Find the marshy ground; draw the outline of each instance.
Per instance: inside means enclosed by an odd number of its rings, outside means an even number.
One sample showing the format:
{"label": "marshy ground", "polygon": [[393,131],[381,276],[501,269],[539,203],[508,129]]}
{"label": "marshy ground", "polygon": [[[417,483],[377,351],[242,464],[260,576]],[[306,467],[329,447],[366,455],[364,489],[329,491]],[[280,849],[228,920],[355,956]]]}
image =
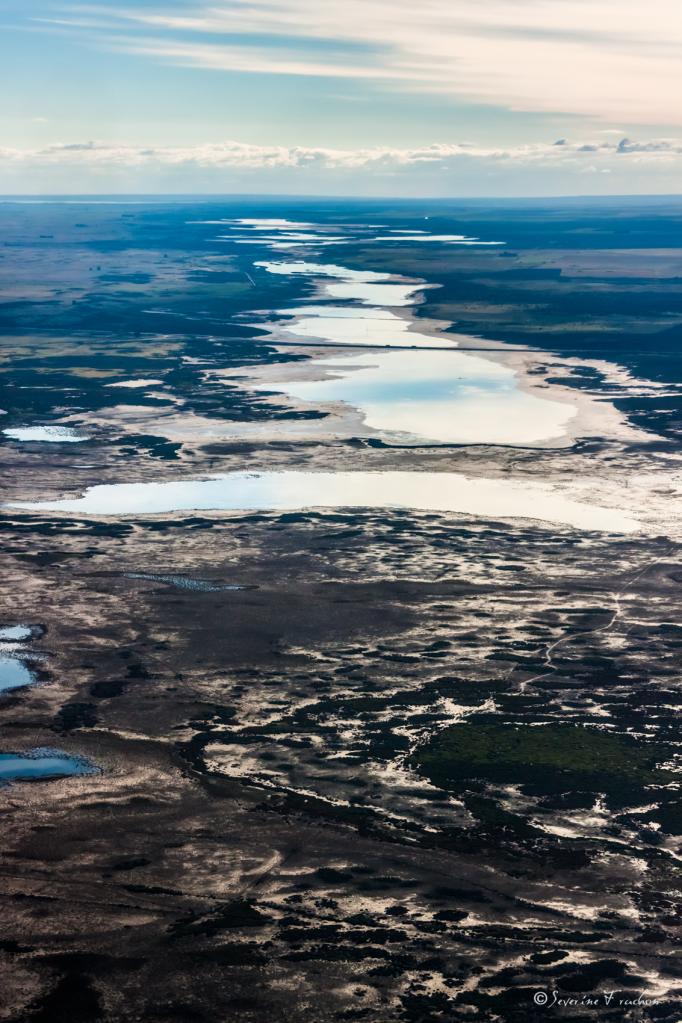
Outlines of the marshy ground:
{"label": "marshy ground", "polygon": [[[371,223],[408,231],[423,226],[424,209],[348,203],[271,208],[210,202],[199,206],[3,206],[0,271],[3,429],[60,424],[89,437],[77,444],[2,439],[4,502],[56,501],[104,483],[170,481],[245,470],[462,472],[472,478],[523,479],[567,489],[594,478],[583,499],[619,511],[618,493],[647,526],[632,532],[586,530],[503,514],[490,518],[396,508],[83,514],[4,507],[0,519],[3,576],[1,628],[31,630],[0,638],[36,683],[0,693],[1,754],[60,761],[48,780],[14,780],[0,789],[3,815],[0,1018],[10,1023],[410,1021],[591,1019],[675,1021],[679,1016],[680,658],[682,643],[677,475],[681,412],[679,208],[537,209],[428,208],[432,234],[504,239],[504,249],[375,240]],[[417,315],[488,342],[532,347],[546,384],[610,406],[626,432],[580,436],[555,447],[405,444],[358,431],[323,437],[328,410],[297,406],[284,394],[248,388],[254,374],[311,360],[320,350],[279,345],[264,313],[310,301],[311,282],[302,274],[253,273],[254,262],[278,257],[265,238],[246,245],[216,237],[229,230],[195,222],[271,216],[318,225],[316,261],[432,281]],[[258,423],[270,434],[249,441],[224,429]],[[535,993],[556,992],[564,1004],[544,1009]],[[215,437],[191,430],[197,421],[214,423]],[[278,439],[295,422],[311,432]]]}

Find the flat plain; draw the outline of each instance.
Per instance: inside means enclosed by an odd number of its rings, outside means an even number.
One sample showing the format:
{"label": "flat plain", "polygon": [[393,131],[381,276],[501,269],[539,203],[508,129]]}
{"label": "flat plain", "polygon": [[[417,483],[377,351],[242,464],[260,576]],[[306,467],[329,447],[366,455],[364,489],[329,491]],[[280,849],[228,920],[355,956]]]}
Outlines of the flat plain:
{"label": "flat plain", "polygon": [[[0,613],[0,804],[3,812],[0,1019],[12,1023],[341,1023],[422,1023],[594,1019],[597,998],[602,1021],[679,1019],[680,651],[682,647],[679,497],[682,486],[682,207],[676,199],[494,203],[141,199],[0,203],[0,415],[2,602]],[[565,1004],[549,1011],[533,1001],[535,993],[556,991]]]}

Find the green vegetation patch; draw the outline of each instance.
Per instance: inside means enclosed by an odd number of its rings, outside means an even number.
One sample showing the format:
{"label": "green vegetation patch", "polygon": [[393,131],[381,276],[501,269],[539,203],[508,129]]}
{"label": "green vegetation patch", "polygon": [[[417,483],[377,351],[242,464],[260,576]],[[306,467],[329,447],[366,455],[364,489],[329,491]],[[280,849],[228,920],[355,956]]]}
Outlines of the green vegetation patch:
{"label": "green vegetation patch", "polygon": [[667,784],[674,776],[656,766],[671,754],[663,744],[642,742],[628,736],[617,735],[572,725],[531,726],[470,722],[452,726],[440,732],[413,754],[412,765],[438,787],[460,789],[464,783],[475,781],[521,784],[537,793],[550,793],[575,789],[623,795],[648,785]]}

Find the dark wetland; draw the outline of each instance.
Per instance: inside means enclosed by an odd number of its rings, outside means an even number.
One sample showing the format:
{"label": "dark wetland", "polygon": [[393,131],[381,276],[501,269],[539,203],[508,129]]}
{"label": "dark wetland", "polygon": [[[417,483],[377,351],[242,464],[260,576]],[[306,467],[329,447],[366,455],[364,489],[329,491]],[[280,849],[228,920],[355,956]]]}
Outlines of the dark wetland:
{"label": "dark wetland", "polygon": [[680,733],[682,412],[682,205],[672,200],[491,203],[199,200],[0,203],[0,414],[2,598],[0,610],[0,803],[3,812],[0,1019],[6,1023],[497,1023],[560,1019],[676,1023],[680,1015],[679,899],[682,810]]}

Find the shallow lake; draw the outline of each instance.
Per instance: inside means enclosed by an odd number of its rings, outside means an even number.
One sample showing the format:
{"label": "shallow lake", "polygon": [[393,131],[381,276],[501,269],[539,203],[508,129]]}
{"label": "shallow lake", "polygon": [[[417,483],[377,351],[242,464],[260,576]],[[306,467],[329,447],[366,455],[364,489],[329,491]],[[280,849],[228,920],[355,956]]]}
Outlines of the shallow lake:
{"label": "shallow lake", "polygon": [[476,237],[457,234],[433,234],[421,231],[401,231],[395,230],[386,235],[382,235],[375,237],[374,241],[383,242],[435,243],[444,243],[463,246],[500,246],[506,244],[502,241],[490,240],[482,240]]}
{"label": "shallow lake", "polygon": [[0,643],[15,643],[22,642],[31,638],[33,634],[33,630],[30,626],[18,625],[13,625],[9,626],[0,626]]}
{"label": "shallow lake", "polygon": [[0,627],[0,693],[32,685],[38,682],[38,676],[26,665],[22,652],[29,653],[23,645],[34,635],[34,629],[29,626],[18,624]]}
{"label": "shallow lake", "polygon": [[[340,265],[301,261],[262,261],[255,264],[273,274],[309,276],[317,285],[317,301],[279,309],[276,331],[280,337],[340,346],[415,350],[314,360],[302,367],[302,379],[275,383],[275,388],[293,398],[313,403],[341,401],[360,410],[367,425],[376,430],[406,433],[417,438],[438,443],[524,445],[561,438],[578,410],[569,402],[554,401],[522,389],[517,374],[499,357],[497,361],[457,349],[459,342],[474,340],[451,332],[428,334],[418,331],[419,320],[396,309],[413,304],[415,293],[430,285],[420,281],[394,283],[393,275],[369,270],[354,270]],[[272,380],[255,384],[255,390],[272,391]]]}
{"label": "shallow lake", "polygon": [[406,348],[420,348],[457,347],[457,340],[452,337],[435,338],[410,329],[412,321],[383,308],[362,308],[355,306],[339,306],[329,304],[294,307],[277,310],[277,316],[292,317],[278,325],[280,332],[305,342],[317,341],[338,345]]}
{"label": "shallow lake", "polygon": [[470,479],[460,474],[428,472],[290,472],[231,473],[200,480],[100,485],[88,488],[81,497],[45,502],[13,502],[7,506],[43,513],[48,511],[89,516],[143,515],[195,510],[291,510],[321,508],[354,508],[367,509],[402,508],[423,511],[453,512],[493,519],[521,518],[566,525],[582,529],[626,533],[638,529],[638,522],[617,509],[592,506],[566,497],[549,486],[508,480]]}
{"label": "shallow lake", "polygon": [[9,656],[0,651],[0,693],[19,688],[25,687],[36,683],[37,679],[36,675],[30,670],[22,660],[17,657]]}
{"label": "shallow lake", "polygon": [[0,753],[0,784],[18,780],[33,780],[62,777],[90,775],[97,773],[97,768],[86,760],[68,755],[60,751],[38,748],[23,754],[13,753]]}
{"label": "shallow lake", "polygon": [[271,273],[288,276],[293,275],[302,275],[322,279],[323,292],[331,298],[336,299],[354,300],[363,304],[390,307],[408,306],[413,303],[415,294],[426,286],[422,281],[398,282],[388,273],[365,270],[355,270],[333,264],[320,264],[301,261],[284,262],[260,261],[254,265],[265,269]]}
{"label": "shallow lake", "polygon": [[376,430],[405,432],[415,437],[442,443],[483,444],[529,444],[561,436],[576,411],[575,406],[538,397],[519,389],[517,376],[509,366],[471,354],[433,351],[391,351],[312,360],[300,368],[307,374],[324,375],[325,379],[308,379],[254,385],[253,390],[271,391],[275,389],[297,400],[314,403],[343,402],[361,410],[366,425]]}
{"label": "shallow lake", "polygon": [[73,428],[61,426],[37,426],[33,427],[22,427],[5,429],[1,432],[11,440],[30,442],[73,443],[88,440],[89,436],[79,435]]}

